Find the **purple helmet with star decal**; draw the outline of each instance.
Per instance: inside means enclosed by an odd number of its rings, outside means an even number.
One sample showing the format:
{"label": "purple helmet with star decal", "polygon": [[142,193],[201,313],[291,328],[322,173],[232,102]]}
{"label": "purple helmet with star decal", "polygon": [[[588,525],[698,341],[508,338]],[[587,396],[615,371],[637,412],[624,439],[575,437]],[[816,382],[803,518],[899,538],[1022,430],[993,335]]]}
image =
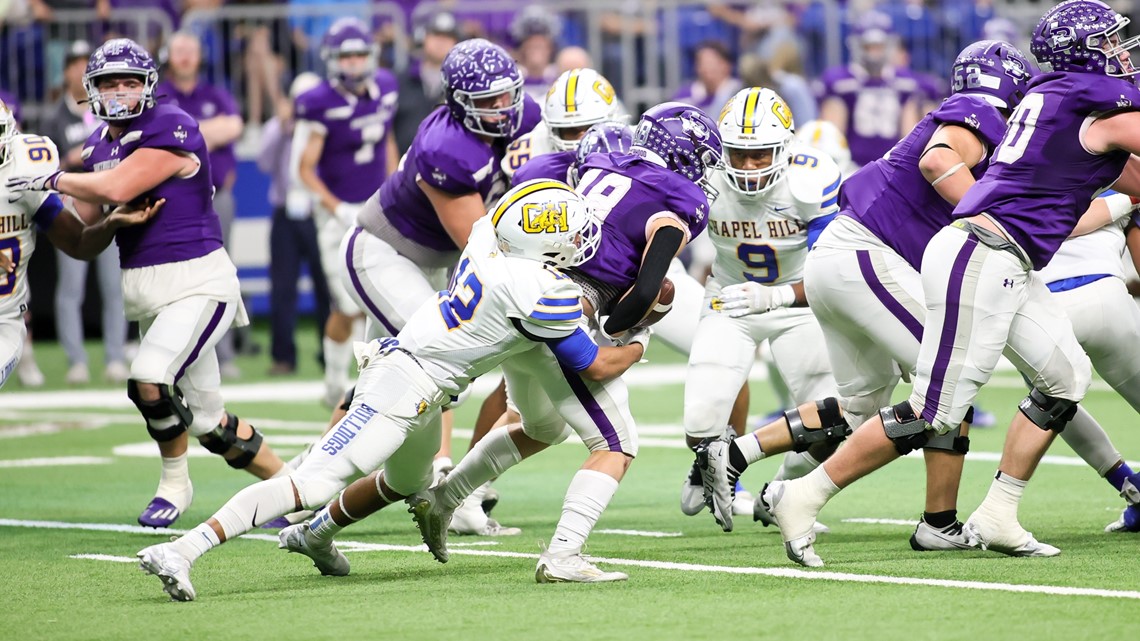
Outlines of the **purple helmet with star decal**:
{"label": "purple helmet with star decal", "polygon": [[[158,82],[158,72],[155,62],[147,50],[132,40],[125,38],[108,40],[92,53],[85,71],[83,82],[91,109],[97,118],[110,122],[121,122],[135,118],[146,109],[155,106],[154,90]],[[136,76],[142,81],[142,89],[136,96],[129,92],[115,92],[101,93],[98,88],[99,79],[109,76]],[[126,100],[138,97],[137,105],[132,108]]]}
{"label": "purple helmet with star decal", "polygon": [[1020,103],[1035,72],[1030,62],[1017,48],[1007,42],[996,40],[982,40],[969,45],[956,57],[952,69],[952,89],[954,93],[978,95],[1000,109],[1012,110]]}
{"label": "purple helmet with star decal", "polygon": [[1133,63],[1121,57],[1140,44],[1140,36],[1124,40],[1121,33],[1130,20],[1116,12],[1106,4],[1097,0],[1067,0],[1047,11],[1034,31],[1029,48],[1043,71],[1055,71],[1100,74],[1126,78],[1135,76],[1138,72]]}
{"label": "purple helmet with star decal", "polygon": [[[459,43],[449,51],[442,65],[443,83],[447,104],[453,117],[474,133],[496,138],[514,136],[523,124],[523,80],[520,70],[509,54],[499,46],[483,39],[473,39]],[[489,105],[485,103],[503,94],[508,94],[509,102],[502,106]]]}
{"label": "purple helmet with star decal", "polygon": [[652,107],[643,114],[634,132],[631,152],[660,161],[668,168],[695,183],[704,186],[707,172],[722,165],[722,142],[716,123],[698,108],[679,102],[667,102]]}
{"label": "purple helmet with star decal", "polygon": [[628,153],[632,147],[633,135],[633,129],[628,125],[619,122],[607,121],[592,125],[578,142],[575,158],[570,170],[570,176],[576,185],[579,178],[578,168],[584,164],[588,156],[595,153]]}
{"label": "purple helmet with star decal", "polygon": [[[367,26],[357,18],[345,17],[334,22],[323,38],[320,54],[326,65],[326,71],[329,79],[351,90],[369,78],[375,70],[377,65],[378,49]],[[340,57],[362,55],[367,56],[368,64],[357,70],[347,70],[340,65]]]}

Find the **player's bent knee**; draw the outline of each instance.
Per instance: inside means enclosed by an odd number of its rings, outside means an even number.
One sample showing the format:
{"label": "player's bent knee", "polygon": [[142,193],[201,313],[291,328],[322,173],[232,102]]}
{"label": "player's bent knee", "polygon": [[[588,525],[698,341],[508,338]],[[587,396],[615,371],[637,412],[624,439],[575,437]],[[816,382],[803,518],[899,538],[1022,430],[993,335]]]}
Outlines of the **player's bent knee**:
{"label": "player's bent knee", "polygon": [[527,422],[524,418],[523,422],[522,431],[525,436],[535,441],[551,446],[560,444],[566,440],[573,431],[569,425],[564,422],[550,423],[539,423]]}
{"label": "player's bent knee", "polygon": [[1035,388],[1019,404],[1019,411],[1033,423],[1043,430],[1051,430],[1057,433],[1062,432],[1067,424],[1076,415],[1078,402],[1047,395]]}
{"label": "player's bent knee", "polygon": [[300,474],[295,472],[290,477],[302,507],[308,510],[316,510],[328,504],[339,492],[345,488],[345,483],[338,479],[332,479],[317,475]]}
{"label": "player's bent knee", "polygon": [[897,452],[902,456],[909,454],[912,450],[923,448],[927,443],[932,433],[932,427],[917,415],[908,401],[904,401],[894,406],[881,409],[880,416],[883,422],[885,435],[892,441]]}
{"label": "player's bent knee", "polygon": [[[193,414],[184,402],[182,392],[177,386],[158,383],[145,383],[130,378],[127,383],[128,397],[136,406],[147,423],[147,429],[154,441],[165,442],[173,440],[187,431],[188,427],[193,421]],[[153,396],[144,392],[142,385],[150,385],[158,390],[158,400],[145,400],[143,396]]]}
{"label": "player's bent knee", "polygon": [[[961,435],[961,425],[945,434],[934,434],[929,437],[924,447],[927,450],[939,450],[961,455],[963,456],[969,452],[969,447],[970,441],[968,437]],[[967,422],[969,423],[973,410],[969,410]]]}
{"label": "player's bent knee", "polygon": [[203,446],[209,451],[215,454],[224,455],[232,450],[236,450],[239,455],[226,459],[227,464],[234,469],[242,469],[248,467],[262,447],[263,441],[263,435],[250,425],[251,433],[248,438],[243,438],[238,434],[239,420],[237,416],[227,412],[222,421],[211,432],[201,435],[199,439]]}
{"label": "player's bent knee", "polygon": [[793,452],[804,452],[817,443],[824,443],[836,445],[841,442],[851,433],[852,429],[846,420],[836,398],[832,397],[816,402],[819,426],[806,426],[798,407],[785,414],[793,446]]}

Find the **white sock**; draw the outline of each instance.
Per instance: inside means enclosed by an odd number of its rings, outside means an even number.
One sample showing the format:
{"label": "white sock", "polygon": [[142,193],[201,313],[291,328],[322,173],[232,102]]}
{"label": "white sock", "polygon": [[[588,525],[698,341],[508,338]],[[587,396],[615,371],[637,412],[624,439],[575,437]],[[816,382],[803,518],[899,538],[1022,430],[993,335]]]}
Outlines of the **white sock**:
{"label": "white sock", "polygon": [[1122,458],[1104,430],[1082,405],[1078,405],[1076,414],[1061,433],[1061,437],[1077,454],[1101,476],[1105,476]]}
{"label": "white sock", "polygon": [[259,482],[240,491],[212,516],[221,525],[227,541],[239,536],[276,518],[294,511],[296,506],[292,481],[287,477],[280,477]]}
{"label": "white sock", "polygon": [[773,480],[787,480],[800,478],[805,476],[820,466],[820,462],[815,460],[807,451],[798,453],[794,452],[789,452],[785,454],[784,459],[778,471]]}
{"label": "white sock", "polygon": [[[329,511],[329,507],[325,506],[316,513],[310,522],[306,538],[315,541],[325,542],[330,540],[346,527],[338,524],[333,520]],[[334,500],[339,501],[343,495],[343,492]]]}
{"label": "white sock", "polygon": [[214,547],[220,544],[220,540],[214,530],[207,523],[202,523],[175,541],[173,544],[178,552],[192,563],[198,558]]}
{"label": "white sock", "polygon": [[347,389],[349,385],[349,375],[348,368],[354,356],[351,340],[339,343],[326,336],[323,340],[323,346],[325,362],[325,385],[330,388]]}
{"label": "white sock", "polygon": [[1000,471],[996,475],[984,500],[979,506],[977,511],[1000,523],[1016,522],[1018,506],[1026,486],[1028,482],[1008,475]]}
{"label": "white sock", "polygon": [[593,470],[579,470],[573,478],[565,496],[562,514],[548,548],[548,552],[556,555],[567,556],[579,553],[591,531],[617,490],[619,482],[609,475]]}
{"label": "white sock", "polygon": [[510,436],[511,429],[493,429],[465,455],[440,487],[439,497],[441,505],[447,509],[453,510],[478,487],[498,476],[514,465],[521,461],[522,457]]}
{"label": "white sock", "polygon": [[763,452],[756,434],[754,433],[747,433],[742,436],[735,438],[734,442],[749,465],[765,458],[765,453]]}
{"label": "white sock", "polygon": [[192,488],[189,476],[187,452],[177,457],[161,457],[162,467],[160,479],[155,495],[169,501],[180,511],[184,511],[188,506],[191,495]]}
{"label": "white sock", "polygon": [[841,490],[832,480],[823,466],[819,466],[799,479],[794,480],[789,482],[799,483],[804,492],[803,499],[819,511],[830,499]]}

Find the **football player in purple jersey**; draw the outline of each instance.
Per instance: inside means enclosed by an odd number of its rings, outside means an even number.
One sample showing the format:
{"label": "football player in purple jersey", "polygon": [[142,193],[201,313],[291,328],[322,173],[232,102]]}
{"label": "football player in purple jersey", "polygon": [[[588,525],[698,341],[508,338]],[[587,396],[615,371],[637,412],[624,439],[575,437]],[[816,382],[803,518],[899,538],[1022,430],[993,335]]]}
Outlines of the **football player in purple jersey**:
{"label": "football player in purple jersey", "polygon": [[294,132],[293,149],[298,158],[296,183],[307,189],[316,203],[318,239],[323,267],[329,284],[332,307],[326,324],[324,342],[326,404],[336,407],[349,385],[349,368],[354,319],[362,318],[362,310],[344,288],[340,275],[345,269],[339,249],[344,233],[356,226],[356,212],[396,168],[397,150],[391,127],[398,101],[397,81],[391,72],[376,68],[378,51],[368,27],[356,18],[342,18],[331,25],[322,43],[321,54],[327,66],[328,77],[317,87],[300,95],[296,100],[297,125]]}
{"label": "football player in purple jersey", "polygon": [[816,91],[820,104],[820,118],[836,125],[847,137],[854,161],[861,166],[880,157],[920,119],[919,105],[923,97],[922,87],[912,72],[892,64],[897,37],[893,34],[890,17],[877,11],[868,11],[859,18],[850,37],[852,60],[849,64],[828,69],[816,84]]}
{"label": "football player in purple jersey", "polygon": [[[1098,0],[1068,0],[1047,11],[1032,35],[1031,50],[1043,72],[1029,83],[1028,92],[1010,118],[1006,134],[994,152],[987,173],[966,191],[953,212],[954,222],[934,234],[923,256],[921,274],[927,310],[913,393],[908,401],[884,409],[861,426],[835,456],[805,478],[769,485],[763,499],[779,521],[789,558],[803,565],[822,565],[812,547],[811,524],[828,499],[856,480],[959,425],[1004,351],[1034,386],[1010,425],[999,469],[984,501],[964,524],[984,548],[1015,556],[1055,556],[1061,550],[1038,541],[1018,523],[1017,508],[1028,479],[1055,436],[1072,420],[1091,381],[1090,361],[1078,343],[1067,315],[1050,300],[1050,292],[1035,270],[1046,266],[1063,241],[1092,219],[1104,225],[1131,213],[1132,201],[1114,206],[1105,199],[1090,207],[1096,195],[1110,186],[1123,194],[1140,195],[1140,161],[1131,156],[1140,150],[1140,91],[1133,81],[1138,72],[1130,57],[1140,38],[1123,39],[1122,31],[1129,21]],[[1122,465],[1111,479],[1131,501],[1139,491],[1130,469]],[[949,168],[944,181],[960,180],[961,168]]]}
{"label": "football player in purple jersey", "polygon": [[149,53],[130,39],[113,39],[92,53],[84,78],[91,110],[105,123],[91,135],[82,153],[86,174],[58,171],[47,175],[9,178],[9,191],[54,190],[74,198],[77,211],[85,221],[98,221],[104,207],[166,199],[163,208],[146,224],[119,229],[114,236],[120,252],[126,317],[140,322],[142,337],[127,385],[128,396],[138,408],[162,455],[162,475],[154,498],[139,517],[140,525],[169,527],[190,504],[193,494],[187,464],[188,432],[211,452],[223,456],[228,464],[265,480],[280,471],[284,464],[249,423],[226,411],[221,397],[219,368],[213,347],[231,324],[248,324],[234,265],[223,248],[218,217],[212,206],[213,189],[207,146],[195,120],[174,105],[154,103],[158,72]]}

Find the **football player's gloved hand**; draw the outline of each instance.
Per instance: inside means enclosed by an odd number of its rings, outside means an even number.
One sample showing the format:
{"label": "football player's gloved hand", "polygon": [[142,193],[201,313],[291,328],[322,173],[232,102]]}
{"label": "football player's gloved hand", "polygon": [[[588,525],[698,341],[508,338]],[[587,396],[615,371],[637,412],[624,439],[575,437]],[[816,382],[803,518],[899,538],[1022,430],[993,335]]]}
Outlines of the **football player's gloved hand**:
{"label": "football player's gloved hand", "polygon": [[13,202],[23,195],[22,192],[29,191],[50,191],[55,190],[58,179],[64,172],[61,169],[51,173],[38,176],[15,176],[8,178],[5,185],[9,192],[9,202]]}
{"label": "football player's gloved hand", "polygon": [[362,209],[362,205],[354,203],[342,202],[335,207],[334,216],[346,227],[350,229],[355,228],[357,224],[356,220],[358,212]]}
{"label": "football player's gloved hand", "polygon": [[652,331],[648,326],[643,328],[634,328],[624,333],[619,337],[615,339],[616,344],[620,346],[626,346],[635,343],[641,344],[644,353],[647,349]]}
{"label": "football player's gloved hand", "polygon": [[720,304],[719,310],[732,318],[737,318],[749,315],[766,313],[777,309],[791,306],[795,301],[795,292],[791,285],[767,286],[754,282],[749,281],[724,287],[719,294]]}

